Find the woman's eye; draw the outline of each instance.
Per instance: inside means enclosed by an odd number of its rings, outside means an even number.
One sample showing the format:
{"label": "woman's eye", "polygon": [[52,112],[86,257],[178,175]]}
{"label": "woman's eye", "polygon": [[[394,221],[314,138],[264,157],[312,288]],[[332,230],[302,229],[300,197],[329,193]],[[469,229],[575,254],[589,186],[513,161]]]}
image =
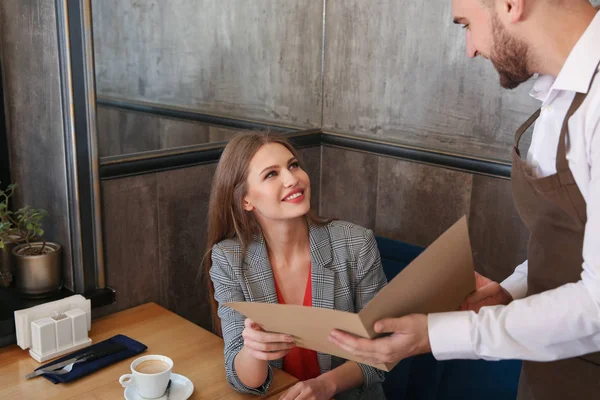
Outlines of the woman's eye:
{"label": "woman's eye", "polygon": [[300,167],[298,162],[293,162],[289,165],[289,169],[293,169],[298,168]]}
{"label": "woman's eye", "polygon": [[276,172],[274,171],[272,171],[268,173],[265,177],[265,179],[267,179],[271,177],[276,176]]}

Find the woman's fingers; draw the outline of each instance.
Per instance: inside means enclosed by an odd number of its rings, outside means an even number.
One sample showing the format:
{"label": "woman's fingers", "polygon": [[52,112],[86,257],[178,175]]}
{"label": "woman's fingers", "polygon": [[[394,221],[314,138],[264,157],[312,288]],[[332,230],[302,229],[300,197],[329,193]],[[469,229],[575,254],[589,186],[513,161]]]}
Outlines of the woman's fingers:
{"label": "woman's fingers", "polygon": [[245,340],[244,345],[247,347],[256,351],[271,352],[288,351],[295,347],[295,343],[283,343],[279,342],[265,343],[257,342],[250,340]]}
{"label": "woman's fingers", "polygon": [[283,334],[265,332],[247,328],[242,333],[244,339],[249,339],[257,342],[266,343],[294,343],[293,337]]}
{"label": "woman's fingers", "polygon": [[[261,359],[277,359],[288,353],[295,345],[293,338],[289,335],[265,332],[250,319],[246,319],[244,323],[245,327],[242,333],[245,347],[252,351],[254,357]],[[256,353],[269,353],[266,355],[257,356]]]}
{"label": "woman's fingers", "polygon": [[246,318],[244,322],[245,329],[246,328],[257,330],[262,330],[262,329],[258,324],[254,323],[251,319],[247,318]]}

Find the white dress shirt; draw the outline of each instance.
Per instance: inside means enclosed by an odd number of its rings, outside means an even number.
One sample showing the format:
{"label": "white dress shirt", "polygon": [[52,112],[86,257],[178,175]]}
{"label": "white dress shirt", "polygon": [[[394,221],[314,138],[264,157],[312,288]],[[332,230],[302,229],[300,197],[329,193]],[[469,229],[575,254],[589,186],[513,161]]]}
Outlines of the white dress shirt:
{"label": "white dress shirt", "polygon": [[[516,268],[515,272],[501,284],[516,300],[507,306],[484,307],[477,313],[469,311],[432,314],[428,316],[430,340],[434,356],[440,360],[456,358],[467,359],[520,359],[536,361],[548,361],[573,357],[600,350],[600,73],[596,78],[585,101],[569,121],[569,127],[567,159],[577,185],[586,202],[587,217],[583,247],[583,270],[580,280],[536,295],[525,297],[527,290],[527,261]],[[556,155],[561,126],[576,92],[587,93],[593,75],[600,61],[600,13],[598,13],[570,54],[556,79],[551,76],[540,76],[530,94],[542,102],[542,112],[535,125],[532,141],[527,157],[527,163],[538,178],[556,173]]]}

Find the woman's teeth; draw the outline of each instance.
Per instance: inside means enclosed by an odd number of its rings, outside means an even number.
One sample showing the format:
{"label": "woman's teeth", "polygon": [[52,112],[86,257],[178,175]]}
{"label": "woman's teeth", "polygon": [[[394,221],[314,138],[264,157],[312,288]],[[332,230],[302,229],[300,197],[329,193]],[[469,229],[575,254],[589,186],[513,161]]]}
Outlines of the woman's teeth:
{"label": "woman's teeth", "polygon": [[303,194],[300,192],[298,192],[294,194],[289,196],[284,199],[285,201],[292,200],[301,196]]}

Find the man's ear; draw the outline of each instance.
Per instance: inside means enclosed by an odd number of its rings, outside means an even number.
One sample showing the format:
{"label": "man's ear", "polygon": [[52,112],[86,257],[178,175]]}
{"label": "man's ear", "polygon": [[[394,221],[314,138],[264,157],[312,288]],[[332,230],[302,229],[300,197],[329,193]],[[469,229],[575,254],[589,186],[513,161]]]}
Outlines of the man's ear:
{"label": "man's ear", "polygon": [[526,4],[528,0],[503,0],[502,11],[506,19],[507,17],[507,22],[512,23],[516,23],[522,21],[524,17],[525,10]]}

